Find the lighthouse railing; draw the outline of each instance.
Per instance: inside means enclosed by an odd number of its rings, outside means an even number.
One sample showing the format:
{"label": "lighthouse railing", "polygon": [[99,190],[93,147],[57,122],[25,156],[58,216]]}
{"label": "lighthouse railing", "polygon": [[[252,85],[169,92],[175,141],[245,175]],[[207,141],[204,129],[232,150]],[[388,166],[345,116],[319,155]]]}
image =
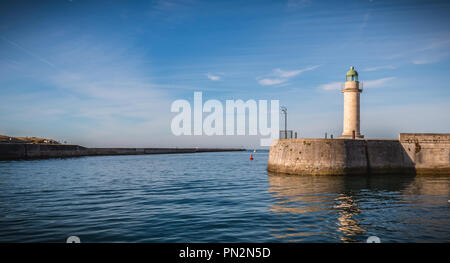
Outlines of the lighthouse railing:
{"label": "lighthouse railing", "polygon": [[279,138],[282,139],[290,139],[294,138],[293,134],[293,130],[280,130]]}
{"label": "lighthouse railing", "polygon": [[[362,92],[364,85],[363,85],[364,83],[363,82],[359,82],[359,86],[358,84],[359,90],[361,90]],[[341,82],[340,85],[340,89],[343,90],[345,89],[345,82]]]}

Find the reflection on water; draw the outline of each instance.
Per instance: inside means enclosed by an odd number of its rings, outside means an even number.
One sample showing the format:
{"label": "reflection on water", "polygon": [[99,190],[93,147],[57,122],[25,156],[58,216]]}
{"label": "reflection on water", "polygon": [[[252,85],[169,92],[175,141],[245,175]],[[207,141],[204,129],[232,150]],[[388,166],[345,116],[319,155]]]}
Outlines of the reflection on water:
{"label": "reflection on water", "polygon": [[[270,211],[280,215],[290,215],[294,223],[288,228],[272,229],[272,234],[277,237],[289,241],[300,241],[319,239],[324,236],[345,242],[361,242],[371,235],[376,235],[386,242],[390,240],[407,242],[428,240],[431,236],[439,240],[449,240],[449,208],[447,202],[450,192],[449,177],[396,175],[382,176],[294,176],[269,173],[269,191],[273,197],[274,201],[270,206]],[[404,236],[402,241],[396,238],[396,232],[411,229],[421,229],[420,236]],[[432,217],[426,215],[426,210],[432,210],[434,214]]]}
{"label": "reflection on water", "polygon": [[352,196],[343,194],[334,200],[339,203],[333,207],[338,210],[339,215],[338,220],[338,231],[345,233],[341,238],[342,241],[358,241],[350,237],[358,235],[362,235],[367,231],[362,227],[360,225],[358,219],[354,219],[360,212],[359,204],[353,200]]}

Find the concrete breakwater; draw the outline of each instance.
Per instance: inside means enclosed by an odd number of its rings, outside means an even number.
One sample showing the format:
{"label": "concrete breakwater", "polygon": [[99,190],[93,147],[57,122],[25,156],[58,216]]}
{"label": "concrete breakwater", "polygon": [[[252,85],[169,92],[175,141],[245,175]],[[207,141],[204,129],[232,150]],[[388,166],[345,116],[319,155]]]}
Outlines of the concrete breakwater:
{"label": "concrete breakwater", "polygon": [[359,174],[390,174],[397,173],[420,174],[450,174],[450,134],[423,134],[401,133],[398,140],[368,139],[364,140],[340,139],[282,139],[274,142],[271,146],[267,170],[271,172],[285,173],[289,174],[336,175]]}
{"label": "concrete breakwater", "polygon": [[245,149],[235,148],[89,148],[76,145],[62,145],[40,144],[5,143],[7,144],[0,144],[0,160],[13,160],[26,159],[49,158],[75,157],[84,156],[118,155],[133,155],[156,154],[165,154],[188,153],[211,152],[234,151],[242,151]]}

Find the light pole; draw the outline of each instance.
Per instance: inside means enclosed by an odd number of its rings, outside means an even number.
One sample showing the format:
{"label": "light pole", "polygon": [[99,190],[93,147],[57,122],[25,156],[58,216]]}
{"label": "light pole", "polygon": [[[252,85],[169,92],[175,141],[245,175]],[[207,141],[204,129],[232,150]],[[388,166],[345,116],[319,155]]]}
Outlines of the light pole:
{"label": "light pole", "polygon": [[282,113],[285,115],[285,139],[287,139],[287,108],[284,106],[282,106],[281,109]]}

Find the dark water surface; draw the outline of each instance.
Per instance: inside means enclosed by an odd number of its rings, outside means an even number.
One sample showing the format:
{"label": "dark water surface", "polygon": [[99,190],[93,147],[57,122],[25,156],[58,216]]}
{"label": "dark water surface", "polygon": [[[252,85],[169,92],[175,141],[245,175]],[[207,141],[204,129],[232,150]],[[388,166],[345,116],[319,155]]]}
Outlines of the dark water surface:
{"label": "dark water surface", "polygon": [[189,154],[92,157],[27,161],[0,161],[0,242],[64,242],[67,237],[73,235],[79,236],[82,242],[365,242],[368,236],[377,235],[383,242],[450,242],[450,176],[327,176],[291,176],[269,175],[266,171],[268,152],[255,153],[255,161],[249,161],[250,152],[225,152]]}

